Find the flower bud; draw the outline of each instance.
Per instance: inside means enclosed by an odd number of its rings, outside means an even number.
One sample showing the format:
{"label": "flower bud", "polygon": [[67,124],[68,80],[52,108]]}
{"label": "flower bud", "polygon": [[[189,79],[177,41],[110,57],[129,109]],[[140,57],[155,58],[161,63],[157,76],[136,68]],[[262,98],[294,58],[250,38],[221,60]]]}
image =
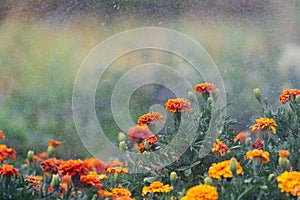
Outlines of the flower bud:
{"label": "flower bud", "polygon": [[251,137],[247,137],[245,141],[245,143],[248,147],[250,145],[251,141]]}
{"label": "flower bud", "polygon": [[47,172],[44,174],[44,181],[46,184],[50,184],[52,180],[52,174],[51,174]]}
{"label": "flower bud", "polygon": [[119,142],[124,141],[126,141],[126,136],[123,132],[119,132],[118,137]]}
{"label": "flower bud", "polygon": [[206,177],[204,180],[204,184],[208,185],[212,185],[212,179],[210,177]]}
{"label": "flower bud", "polygon": [[273,174],[271,174],[269,175],[267,180],[270,181],[272,181],[274,179],[275,175]]}
{"label": "flower bud", "polygon": [[127,149],[126,146],[125,141],[121,141],[119,144],[119,148],[124,151]]}
{"label": "flower bud", "polygon": [[290,166],[290,161],[285,157],[279,157],[279,162],[278,160],[279,165],[282,169],[287,170]]}
{"label": "flower bud", "polygon": [[53,175],[51,183],[53,188],[55,189],[53,190],[58,190],[58,189],[60,186],[60,179],[58,174],[54,174],[56,175]]}
{"label": "flower bud", "polygon": [[236,173],[237,167],[237,162],[236,158],[231,158],[230,161],[230,169],[233,175],[237,174]]}
{"label": "flower bud", "polygon": [[27,160],[28,158],[29,162],[33,162],[34,151],[30,150],[29,152],[28,150],[27,156]]}
{"label": "flower bud", "polygon": [[53,146],[48,146],[47,153],[49,158],[52,157],[55,147]]}
{"label": "flower bud", "polygon": [[193,95],[195,94],[191,91],[188,92],[188,97],[190,100],[194,100],[195,95]]}
{"label": "flower bud", "polygon": [[174,171],[170,173],[170,179],[171,183],[174,183],[177,177],[176,171],[175,173]]}
{"label": "flower bud", "polygon": [[211,98],[210,96],[207,100],[207,103],[211,104],[213,100],[212,96]]}
{"label": "flower bud", "polygon": [[259,102],[260,104],[261,102],[261,92],[259,88],[257,88],[253,90],[253,92],[255,96],[255,97]]}

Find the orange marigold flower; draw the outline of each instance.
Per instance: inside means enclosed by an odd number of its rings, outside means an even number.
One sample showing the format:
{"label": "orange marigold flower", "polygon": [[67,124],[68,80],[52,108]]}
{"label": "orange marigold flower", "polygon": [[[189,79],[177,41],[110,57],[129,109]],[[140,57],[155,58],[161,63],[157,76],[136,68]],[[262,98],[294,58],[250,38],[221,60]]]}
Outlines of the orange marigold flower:
{"label": "orange marigold flower", "polygon": [[140,141],[145,139],[153,135],[154,135],[148,127],[149,126],[142,126],[136,125],[138,126],[134,126],[129,129],[128,138],[129,140],[133,140],[137,142],[141,142]]}
{"label": "orange marigold flower", "polygon": [[146,151],[145,142],[147,142],[150,148],[153,147],[154,143],[158,141],[158,138],[154,135],[152,136],[151,136],[141,143],[140,144],[140,153],[144,153],[142,152]]}
{"label": "orange marigold flower", "polygon": [[283,104],[284,104],[288,101],[292,99],[293,100],[295,100],[297,96],[300,96],[300,90],[294,89],[286,89],[288,90],[283,90],[280,95],[279,98],[279,102]]}
{"label": "orange marigold flower", "polygon": [[40,163],[43,172],[47,172],[51,174],[58,174],[58,169],[60,165],[65,161],[54,158],[51,158],[46,160],[45,160],[41,162],[41,165]]}
{"label": "orange marigold flower", "polygon": [[216,93],[216,88],[214,84],[213,83],[209,83],[205,82],[206,83],[201,83],[196,85],[194,89],[194,92],[197,93]]}
{"label": "orange marigold flower", "polygon": [[215,144],[214,145],[213,149],[212,147],[212,152],[214,153],[219,152],[221,156],[225,156],[226,153],[229,149],[227,145],[218,139],[217,139]]}
{"label": "orange marigold flower", "polygon": [[279,183],[278,186],[281,190],[281,192],[284,192],[289,193],[294,196],[300,196],[300,172],[295,171],[291,172],[284,171],[281,175],[276,178],[277,182]]}
{"label": "orange marigold flower", "polygon": [[18,176],[18,169],[13,167],[13,165],[5,164],[4,163],[0,169],[0,175],[5,176],[6,176],[10,177],[14,175]]}
{"label": "orange marigold flower", "polygon": [[93,170],[93,167],[91,163],[89,162],[83,161],[79,159],[77,160],[68,160],[61,163],[58,169],[62,174],[62,175],[66,175],[67,174],[71,176],[75,175],[77,172],[80,176],[84,175],[88,175],[86,174],[90,173],[88,172]]}
{"label": "orange marigold flower", "polygon": [[287,150],[279,150],[278,153],[279,153],[279,157],[284,158],[288,157],[290,154],[291,153]]}
{"label": "orange marigold flower", "polygon": [[258,158],[260,159],[263,164],[264,162],[264,164],[269,162],[270,161],[269,158],[269,152],[261,150],[255,149],[253,150],[251,150],[246,153],[247,160],[248,159]]}
{"label": "orange marigold flower", "polygon": [[40,183],[43,179],[43,177],[41,176],[25,176],[27,177],[23,180],[26,182],[33,183]]}
{"label": "orange marigold flower", "polygon": [[138,125],[141,126],[145,126],[149,124],[154,124],[155,121],[160,121],[158,120],[163,119],[163,117],[160,113],[156,112],[152,112],[145,114],[139,117],[138,120]]}
{"label": "orange marigold flower", "polygon": [[98,190],[97,194],[98,192],[98,197],[112,197],[113,199],[116,198],[116,197],[117,196],[112,193],[106,190]]}
{"label": "orange marigold flower", "polygon": [[54,147],[60,146],[62,143],[58,141],[52,139],[48,139],[50,140],[47,142],[49,142],[49,146]]}
{"label": "orange marigold flower", "polygon": [[246,142],[246,138],[250,135],[249,134],[248,132],[241,132],[237,134],[233,141],[234,141],[234,143],[238,141],[239,139],[241,143],[245,143]]}
{"label": "orange marigold flower", "polygon": [[190,103],[187,99],[183,98],[177,98],[173,99],[169,99],[166,104],[166,110],[168,110],[172,112],[176,112],[191,111],[190,104]]}
{"label": "orange marigold flower", "polygon": [[271,118],[272,119],[268,118],[260,118],[256,120],[256,124],[253,125],[251,129],[253,131],[260,131],[258,132],[265,130],[269,131],[270,129],[274,134],[276,131],[275,126],[278,126],[275,121]]}
{"label": "orange marigold flower", "polygon": [[132,195],[130,190],[124,188],[123,189],[121,185],[119,185],[118,188],[114,188],[110,191],[114,194],[120,196],[126,196],[130,197]]}
{"label": "orange marigold flower", "polygon": [[128,173],[128,168],[124,167],[123,168],[123,163],[117,160],[114,160],[116,161],[106,163],[105,169],[105,173],[106,172],[110,174],[115,174],[115,173],[123,175],[124,174]]}
{"label": "orange marigold flower", "polygon": [[158,181],[157,181],[150,183],[150,186],[144,186],[142,190],[142,196],[144,196],[148,193],[168,193],[172,190],[174,189],[167,184],[165,186],[164,184]]}
{"label": "orange marigold flower", "polygon": [[105,170],[105,163],[98,159],[94,158],[89,158],[84,160],[87,162],[90,162],[94,167],[95,171],[98,173],[103,173]]}
{"label": "orange marigold flower", "polygon": [[128,189],[122,188],[121,184],[120,186],[117,187],[119,188],[113,188],[111,192],[106,190],[98,190],[98,197],[105,197],[110,198],[114,200],[135,200],[135,198],[130,198],[131,194],[131,193]]}
{"label": "orange marigold flower", "polygon": [[264,146],[263,141],[258,138],[259,139],[255,139],[257,140],[252,144],[253,149],[263,149]]}
{"label": "orange marigold flower", "polygon": [[0,130],[0,137],[1,139],[5,139],[5,135],[4,135],[2,130]]}
{"label": "orange marigold flower", "polygon": [[[213,163],[211,167],[209,169],[208,173],[210,177],[218,179],[221,178],[232,178],[232,173],[230,169],[230,160],[226,160],[218,163]],[[243,170],[240,164],[241,163],[236,162],[237,167],[236,172],[236,174],[242,174],[243,172]]]}
{"label": "orange marigold flower", "polygon": [[98,188],[98,189],[102,187],[101,179],[100,175],[99,175],[95,172],[91,172],[87,175],[80,176],[80,181],[78,182],[84,185],[84,187],[88,188],[93,187]]}
{"label": "orange marigold flower", "polygon": [[9,149],[6,145],[2,144],[1,146],[0,144],[0,162],[1,162],[7,158],[8,157],[12,159],[15,159],[16,155],[16,151],[14,149],[10,148]]}
{"label": "orange marigold flower", "polygon": [[188,190],[185,195],[185,196],[180,199],[182,200],[216,200],[218,199],[218,195],[216,187],[210,186],[212,185],[201,184],[196,186],[195,186],[189,189]]}

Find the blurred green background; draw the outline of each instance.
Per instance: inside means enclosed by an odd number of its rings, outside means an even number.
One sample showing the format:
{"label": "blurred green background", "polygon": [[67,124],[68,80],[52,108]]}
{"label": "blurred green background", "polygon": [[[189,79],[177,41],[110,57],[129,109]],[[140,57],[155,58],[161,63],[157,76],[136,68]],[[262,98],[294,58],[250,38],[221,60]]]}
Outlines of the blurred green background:
{"label": "blurred green background", "polygon": [[[264,95],[275,107],[279,106],[278,97],[282,89],[291,88],[300,88],[299,76],[300,72],[300,1],[296,0],[285,1],[281,0],[276,1],[266,0],[198,1],[194,0],[180,1],[137,0],[133,1],[84,0],[80,1],[72,0],[53,1],[31,0],[26,1],[12,0],[0,0],[0,127],[8,138],[6,143],[15,148],[20,156],[24,156],[29,149],[43,151],[48,144],[48,139],[52,138],[64,142],[60,156],[67,158],[87,155],[85,148],[81,143],[75,128],[72,116],[72,91],[77,71],[82,61],[95,46],[107,38],[122,31],[139,27],[151,26],[169,28],[186,34],[196,40],[206,49],[218,66],[225,83],[227,98],[233,104],[228,108],[227,113],[237,119],[236,129],[240,131],[245,130],[250,123],[250,119],[259,114],[260,110],[252,93],[253,89],[259,87]],[[103,79],[104,88],[97,90],[96,99],[96,108],[109,109],[110,95],[114,85],[120,76],[128,70],[128,62],[134,65],[161,59],[159,53],[136,52],[129,61],[120,60],[113,64],[117,66],[108,71]],[[144,98],[133,98],[132,118],[136,120],[139,115],[147,112],[157,88],[150,88],[144,87],[144,91],[139,91],[136,95]],[[104,125],[104,131],[113,141],[119,130],[109,113],[101,112],[97,116]],[[176,59],[165,57],[165,64],[176,65]]]}

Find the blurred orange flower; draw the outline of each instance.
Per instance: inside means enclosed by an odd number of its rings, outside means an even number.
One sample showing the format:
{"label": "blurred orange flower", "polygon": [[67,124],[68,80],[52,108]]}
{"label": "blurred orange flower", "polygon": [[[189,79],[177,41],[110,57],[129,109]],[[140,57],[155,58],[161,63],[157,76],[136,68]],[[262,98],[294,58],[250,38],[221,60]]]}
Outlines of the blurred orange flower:
{"label": "blurred orange flower", "polygon": [[227,145],[218,139],[217,139],[215,144],[214,145],[213,149],[212,147],[212,152],[214,153],[219,152],[221,156],[225,156],[226,153],[229,149]]}
{"label": "blurred orange flower", "polygon": [[149,126],[142,126],[136,125],[138,126],[134,126],[129,129],[128,138],[129,140],[133,140],[137,142],[138,142],[153,135],[153,134],[149,128],[147,127]]}
{"label": "blurred orange flower", "polygon": [[285,103],[293,98],[294,101],[298,95],[299,97],[300,95],[300,90],[294,89],[286,89],[288,90],[283,90],[280,95],[279,98],[279,102],[283,104],[285,104]]}
{"label": "blurred orange flower", "polygon": [[160,113],[156,112],[152,112],[145,114],[139,117],[138,120],[138,125],[141,126],[145,126],[149,124],[154,124],[155,121],[160,121],[158,120],[163,119],[163,117]]}
{"label": "blurred orange flower", "polygon": [[75,175],[77,172],[80,176],[84,175],[88,175],[86,174],[90,173],[88,172],[93,170],[93,167],[91,163],[86,161],[83,161],[79,159],[77,160],[68,160],[61,163],[58,169],[62,174],[62,175],[66,175],[67,174],[71,176]]}
{"label": "blurred orange flower", "polygon": [[196,85],[194,89],[194,92],[197,93],[216,93],[216,88],[214,84],[213,83],[209,83],[205,82],[206,83],[201,83]]}
{"label": "blurred orange flower", "polygon": [[251,150],[246,153],[247,160],[248,159],[258,158],[262,161],[261,162],[265,164],[269,162],[270,161],[269,158],[269,152],[261,150],[255,149],[253,150]]}
{"label": "blurred orange flower", "polygon": [[245,143],[246,142],[246,138],[250,135],[248,132],[241,132],[237,134],[233,141],[234,141],[234,143],[238,141],[239,139],[240,141],[240,143]]}
{"label": "blurred orange flower", "polygon": [[50,140],[47,142],[49,142],[49,146],[54,147],[60,146],[62,143],[58,141],[52,139],[48,139]]}
{"label": "blurred orange flower", "polygon": [[154,143],[158,141],[158,138],[154,135],[152,136],[151,136],[141,143],[140,144],[140,153],[144,153],[142,152],[146,151],[145,142],[147,142],[150,148],[153,147]]}
{"label": "blurred orange flower", "polygon": [[276,131],[275,126],[278,126],[275,121],[271,118],[260,118],[256,120],[256,124],[253,125],[251,129],[254,133],[254,131],[258,131],[260,132],[264,130],[270,131],[268,130],[271,130],[274,134]]}
{"label": "blurred orange flower", "polygon": [[98,197],[102,197],[111,198],[113,200],[135,200],[135,198],[130,198],[131,194],[131,192],[127,189],[121,187],[123,186],[119,185],[118,188],[113,188],[112,187],[111,192],[106,190],[98,190]]}
{"label": "blurred orange flower", "polygon": [[173,99],[169,99],[166,104],[166,110],[173,112],[180,112],[187,111],[191,111],[190,104],[190,103],[187,99],[183,98],[177,98]]}
{"label": "blurred orange flower", "polygon": [[278,153],[279,153],[279,157],[284,158],[288,157],[290,154],[291,153],[287,150],[279,150]]}
{"label": "blurred orange flower", "polygon": [[2,176],[6,176],[10,177],[14,175],[18,176],[18,169],[13,167],[13,165],[5,164],[4,163],[0,169],[0,175]]}
{"label": "blurred orange flower", "polygon": [[2,130],[0,130],[0,137],[1,139],[5,139],[5,135],[4,135]]}
{"label": "blurred orange flower", "polygon": [[[230,160],[226,160],[218,163],[213,163],[209,169],[208,174],[210,177],[218,179],[221,178],[232,178],[232,171],[230,169]],[[237,169],[236,170],[236,174],[241,174],[243,173],[243,169],[240,164],[241,163],[236,162]]]}
{"label": "blurred orange flower", "polygon": [[181,200],[214,200],[218,200],[218,195],[216,187],[209,185],[204,184],[200,184],[200,185],[195,186],[187,190],[187,191],[184,197],[181,198]]}
{"label": "blurred orange flower", "polygon": [[142,196],[144,196],[148,194],[149,193],[168,193],[172,190],[174,189],[167,184],[165,186],[164,184],[158,181],[157,181],[150,183],[150,186],[144,186],[142,190]]}
{"label": "blurred orange flower", "polygon": [[89,158],[84,160],[87,162],[90,162],[93,166],[95,171],[98,173],[103,173],[105,170],[105,163],[98,159],[94,158]]}
{"label": "blurred orange flower", "polygon": [[0,162],[1,162],[7,158],[8,157],[12,159],[15,159],[16,157],[16,151],[14,149],[10,148],[9,149],[6,145],[2,144],[0,146]]}

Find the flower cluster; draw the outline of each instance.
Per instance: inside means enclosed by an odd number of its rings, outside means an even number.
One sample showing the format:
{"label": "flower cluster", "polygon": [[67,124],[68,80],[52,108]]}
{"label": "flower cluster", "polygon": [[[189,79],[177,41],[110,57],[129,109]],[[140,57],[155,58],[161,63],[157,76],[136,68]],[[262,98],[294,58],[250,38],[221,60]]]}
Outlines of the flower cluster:
{"label": "flower cluster", "polygon": [[8,157],[12,159],[15,159],[16,155],[16,151],[14,149],[10,148],[9,149],[6,145],[2,144],[0,146],[0,162],[1,162],[7,158]]}
{"label": "flower cluster", "polygon": [[281,190],[281,192],[284,192],[289,193],[294,196],[300,196],[300,172],[292,171],[294,172],[289,172],[285,171],[279,176],[277,178],[278,184],[279,182],[278,186]]}
{"label": "flower cluster", "polygon": [[82,175],[86,175],[91,171],[93,170],[93,165],[89,162],[78,159],[79,160],[69,160],[65,161],[60,164],[58,170],[63,174],[61,175],[66,175],[66,174],[71,176],[76,174],[77,173],[82,176]]}
{"label": "flower cluster", "polygon": [[215,144],[214,145],[213,149],[212,147],[212,152],[214,153],[219,152],[221,156],[225,156],[226,153],[229,149],[227,145],[218,139],[217,139]]}
{"label": "flower cluster", "polygon": [[197,93],[216,93],[216,88],[214,84],[213,83],[209,83],[205,82],[206,83],[201,83],[196,85],[194,88],[194,92]]}
{"label": "flower cluster", "polygon": [[286,89],[288,90],[283,90],[280,95],[279,98],[279,102],[283,104],[284,104],[289,101],[291,100],[295,100],[296,98],[296,97],[300,96],[300,90],[294,89]]}
{"label": "flower cluster", "polygon": [[175,112],[173,113],[178,112],[191,111],[190,103],[187,99],[183,98],[177,98],[173,99],[169,99],[166,104],[166,110],[168,111]]}
{"label": "flower cluster", "polygon": [[99,175],[95,172],[91,172],[87,175],[84,175],[80,177],[80,179],[79,183],[83,184],[84,186],[88,188],[93,187],[98,188],[96,189],[100,189],[102,186],[102,184],[101,179],[104,178],[100,176],[102,175]]}
{"label": "flower cluster", "polygon": [[271,130],[274,134],[276,131],[275,126],[278,126],[276,122],[272,119],[266,118],[260,118],[256,120],[256,124],[253,125],[251,129],[254,133],[254,131],[258,131],[260,132],[264,130],[270,131],[268,130]]}
{"label": "flower cluster", "polygon": [[152,112],[145,114],[139,117],[138,120],[138,125],[141,126],[145,126],[149,124],[154,124],[155,121],[160,121],[158,120],[163,119],[163,117],[160,113],[156,112]]}
{"label": "flower cluster", "polygon": [[149,193],[169,193],[173,188],[167,184],[165,185],[162,183],[158,181],[157,181],[150,183],[150,186],[144,186],[142,190],[142,196],[144,196],[148,194]]}
{"label": "flower cluster", "polygon": [[18,169],[13,167],[13,165],[5,164],[4,163],[0,169],[0,175],[2,176],[6,176],[10,177],[14,175],[17,176],[18,176]]}
{"label": "flower cluster", "polygon": [[218,195],[217,190],[216,188],[210,185],[202,184],[193,187],[189,189],[188,190],[185,195],[185,196],[180,199],[183,200],[190,200],[194,199],[209,200],[216,200],[218,199]]}
{"label": "flower cluster", "polygon": [[[230,160],[226,160],[218,163],[213,163],[211,167],[209,168],[208,175],[213,178],[219,179],[220,178],[232,178],[233,175],[231,170],[230,169]],[[236,174],[241,174],[243,173],[243,169],[239,163],[237,161],[236,166],[237,164]]]}
{"label": "flower cluster", "polygon": [[103,197],[115,200],[135,200],[135,198],[132,198],[130,197],[132,194],[129,190],[124,188],[120,185],[116,188],[112,188],[111,191],[103,190],[98,190],[98,197]]}

